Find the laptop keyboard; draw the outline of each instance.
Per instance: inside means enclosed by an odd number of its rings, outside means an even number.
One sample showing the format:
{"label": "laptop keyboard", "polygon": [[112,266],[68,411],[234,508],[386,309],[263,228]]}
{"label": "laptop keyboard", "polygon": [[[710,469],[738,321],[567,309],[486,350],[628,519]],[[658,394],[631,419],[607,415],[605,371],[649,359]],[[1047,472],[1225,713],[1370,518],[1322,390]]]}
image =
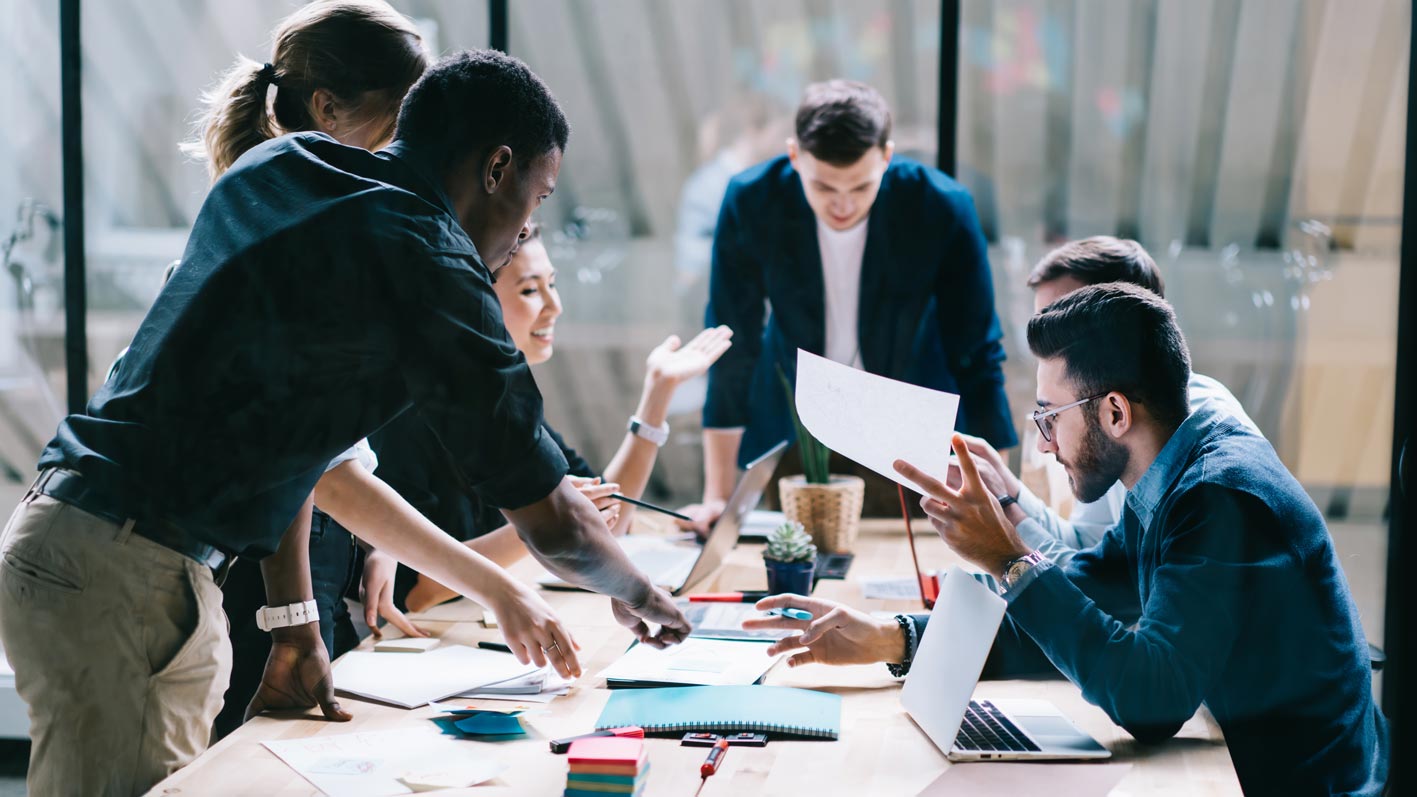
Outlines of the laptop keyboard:
{"label": "laptop keyboard", "polygon": [[971,700],[958,733],[955,744],[957,748],[966,751],[1001,752],[1022,752],[1039,751],[1038,747],[1010,720],[989,701],[975,701]]}

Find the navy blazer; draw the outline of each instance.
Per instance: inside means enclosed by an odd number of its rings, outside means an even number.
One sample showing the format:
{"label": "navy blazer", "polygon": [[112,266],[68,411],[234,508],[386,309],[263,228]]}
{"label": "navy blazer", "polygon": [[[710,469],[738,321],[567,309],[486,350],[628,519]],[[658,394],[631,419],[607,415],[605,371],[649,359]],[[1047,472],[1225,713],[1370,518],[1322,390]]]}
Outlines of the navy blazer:
{"label": "navy blazer", "polygon": [[[957,429],[985,438],[1000,449],[1018,444],[1003,385],[1003,350],[984,238],[968,190],[942,172],[896,156],[889,165],[869,217],[861,274],[858,325],[862,361],[866,371],[926,387],[958,393],[961,398]],[[824,284],[815,217],[806,200],[801,181],[785,155],[739,173],[727,188],[715,233],[706,324],[726,324],[734,330],[733,345],[710,370],[703,425],[708,428],[746,427],[739,458],[744,465],[781,440],[795,438],[785,392],[777,375],[778,366],[795,385],[796,349],[823,354],[825,343]]]}

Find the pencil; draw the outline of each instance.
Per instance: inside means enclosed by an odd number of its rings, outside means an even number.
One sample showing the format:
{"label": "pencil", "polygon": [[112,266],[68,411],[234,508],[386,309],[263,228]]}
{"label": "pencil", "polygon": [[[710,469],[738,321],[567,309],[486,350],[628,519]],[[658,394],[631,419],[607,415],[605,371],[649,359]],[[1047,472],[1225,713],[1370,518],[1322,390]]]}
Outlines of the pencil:
{"label": "pencil", "polygon": [[631,498],[618,493],[612,493],[609,497],[628,503],[654,511],[658,512],[689,522],[693,522],[692,518],[675,511],[652,504],[644,501]]}

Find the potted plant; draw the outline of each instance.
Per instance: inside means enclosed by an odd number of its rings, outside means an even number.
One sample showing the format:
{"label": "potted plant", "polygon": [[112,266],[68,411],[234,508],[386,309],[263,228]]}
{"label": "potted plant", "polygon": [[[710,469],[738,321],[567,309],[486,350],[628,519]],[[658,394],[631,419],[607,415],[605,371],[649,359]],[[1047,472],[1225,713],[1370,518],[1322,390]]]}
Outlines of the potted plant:
{"label": "potted plant", "polygon": [[793,593],[807,596],[812,589],[816,555],[816,547],[799,522],[786,521],[769,533],[764,554],[769,594]]}
{"label": "potted plant", "polygon": [[830,474],[829,469],[830,450],[813,436],[801,422],[796,410],[793,389],[780,368],[778,374],[787,396],[788,406],[795,429],[804,473],[799,476],[787,476],[779,480],[779,498],[785,517],[804,526],[818,548],[829,553],[851,553],[857,536],[864,500],[864,481],[858,476]]}

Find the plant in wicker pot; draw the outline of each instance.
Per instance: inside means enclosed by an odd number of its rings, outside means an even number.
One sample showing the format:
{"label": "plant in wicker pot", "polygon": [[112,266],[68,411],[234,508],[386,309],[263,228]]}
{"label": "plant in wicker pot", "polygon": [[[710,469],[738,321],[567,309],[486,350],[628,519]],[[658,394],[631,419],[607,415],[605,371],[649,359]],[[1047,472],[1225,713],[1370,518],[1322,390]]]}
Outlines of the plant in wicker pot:
{"label": "plant in wicker pot", "polygon": [[864,503],[864,481],[859,476],[831,474],[829,470],[830,450],[813,436],[802,424],[795,408],[795,397],[784,373],[779,368],[779,377],[786,392],[804,471],[803,475],[782,477],[779,481],[779,498],[785,517],[804,526],[819,549],[829,553],[851,553],[857,536]]}
{"label": "plant in wicker pot", "polygon": [[793,593],[807,596],[812,589],[817,549],[799,522],[787,521],[769,533],[764,554],[769,594]]}

